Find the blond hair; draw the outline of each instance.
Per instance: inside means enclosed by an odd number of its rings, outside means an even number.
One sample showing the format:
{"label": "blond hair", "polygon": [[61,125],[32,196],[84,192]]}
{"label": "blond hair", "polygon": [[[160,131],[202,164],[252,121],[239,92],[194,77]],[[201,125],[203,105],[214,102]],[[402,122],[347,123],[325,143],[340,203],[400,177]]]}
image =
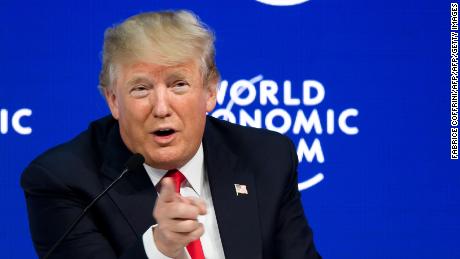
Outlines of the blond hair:
{"label": "blond hair", "polygon": [[143,13],[130,17],[120,24],[109,28],[105,31],[102,58],[102,67],[99,77],[99,88],[102,90],[111,86],[116,79],[116,75],[117,71],[116,66],[121,62],[126,62],[132,59],[146,59],[150,62],[162,65],[175,65],[183,63],[191,59],[197,60],[201,68],[204,84],[206,85],[210,82],[217,82],[219,79],[219,73],[215,63],[215,59],[214,36],[212,32],[196,15],[189,11],[183,10],[177,11],[164,11]]}

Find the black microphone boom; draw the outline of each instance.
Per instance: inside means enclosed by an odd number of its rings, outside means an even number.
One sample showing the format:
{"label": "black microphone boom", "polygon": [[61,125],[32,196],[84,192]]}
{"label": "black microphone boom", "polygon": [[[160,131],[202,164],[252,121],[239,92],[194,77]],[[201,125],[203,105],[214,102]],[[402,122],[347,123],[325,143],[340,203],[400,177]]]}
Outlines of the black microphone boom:
{"label": "black microphone boom", "polygon": [[56,242],[43,258],[43,259],[47,259],[60,244],[71,232],[75,227],[81,220],[90,208],[112,188],[126,173],[135,169],[143,164],[145,160],[141,154],[138,153],[131,156],[125,164],[125,168],[122,172],[119,177],[118,177],[103,191],[99,194],[85,207],[83,211],[74,222],[70,225],[66,231]]}

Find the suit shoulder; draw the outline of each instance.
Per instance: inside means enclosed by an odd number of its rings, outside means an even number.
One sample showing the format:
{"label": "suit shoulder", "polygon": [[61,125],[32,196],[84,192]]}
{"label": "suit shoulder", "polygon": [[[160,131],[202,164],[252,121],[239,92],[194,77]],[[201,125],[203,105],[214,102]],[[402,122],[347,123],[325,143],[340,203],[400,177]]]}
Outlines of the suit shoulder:
{"label": "suit shoulder", "polygon": [[70,177],[73,172],[94,170],[100,167],[101,161],[101,151],[106,141],[108,132],[116,122],[113,118],[107,116],[101,119],[92,122],[87,129],[69,141],[58,145],[49,149],[38,156],[30,163],[24,171],[21,178],[21,183],[22,185],[27,178],[36,178],[32,174],[37,171],[38,168],[43,171],[53,174],[53,177],[63,178]]}
{"label": "suit shoulder", "polygon": [[219,143],[221,143],[227,147],[241,159],[249,164],[259,163],[260,164],[267,164],[267,161],[277,161],[281,163],[290,163],[297,158],[294,145],[288,137],[276,132],[265,129],[254,128],[235,124],[214,118],[208,118],[208,123],[207,128],[213,128],[208,130],[208,132],[215,132],[212,134],[208,134],[209,137],[219,139]]}
{"label": "suit shoulder", "polygon": [[247,126],[243,126],[211,117],[209,117],[207,121],[221,133],[221,139],[227,142],[232,143],[241,143],[242,145],[246,145],[250,147],[256,145],[260,147],[261,145],[267,147],[280,147],[280,145],[292,144],[292,141],[286,136],[280,133],[266,129],[260,128],[255,128]]}

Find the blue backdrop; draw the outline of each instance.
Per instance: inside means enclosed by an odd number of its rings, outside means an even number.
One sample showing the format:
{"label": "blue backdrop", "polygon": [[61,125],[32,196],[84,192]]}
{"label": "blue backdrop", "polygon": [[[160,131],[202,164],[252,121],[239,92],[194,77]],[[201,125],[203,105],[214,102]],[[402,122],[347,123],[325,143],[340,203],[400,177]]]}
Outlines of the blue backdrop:
{"label": "blue backdrop", "polygon": [[216,33],[217,62],[222,74],[219,105],[214,115],[237,123],[270,128],[288,134],[299,148],[299,186],[305,211],[313,228],[318,249],[325,258],[460,258],[460,177],[459,162],[450,158],[450,1],[407,0],[394,2],[368,1],[312,0],[292,6],[274,6],[253,0],[227,1],[146,0],[140,1],[50,1],[0,1],[0,205],[0,250],[3,258],[36,258],[30,238],[25,203],[19,184],[20,173],[34,157],[48,148],[68,140],[87,127],[89,122],[109,112],[97,89],[101,47],[105,28],[141,11],[185,8],[196,12]]}

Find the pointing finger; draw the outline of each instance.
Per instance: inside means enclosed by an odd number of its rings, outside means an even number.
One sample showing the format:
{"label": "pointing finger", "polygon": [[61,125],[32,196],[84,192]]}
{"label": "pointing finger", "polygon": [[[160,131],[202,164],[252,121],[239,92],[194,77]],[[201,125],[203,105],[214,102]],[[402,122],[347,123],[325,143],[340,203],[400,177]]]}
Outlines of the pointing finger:
{"label": "pointing finger", "polygon": [[160,196],[159,194],[160,199],[164,202],[171,202],[175,200],[176,198],[176,194],[174,184],[171,178],[165,178],[161,180],[160,185],[161,183],[160,192]]}

